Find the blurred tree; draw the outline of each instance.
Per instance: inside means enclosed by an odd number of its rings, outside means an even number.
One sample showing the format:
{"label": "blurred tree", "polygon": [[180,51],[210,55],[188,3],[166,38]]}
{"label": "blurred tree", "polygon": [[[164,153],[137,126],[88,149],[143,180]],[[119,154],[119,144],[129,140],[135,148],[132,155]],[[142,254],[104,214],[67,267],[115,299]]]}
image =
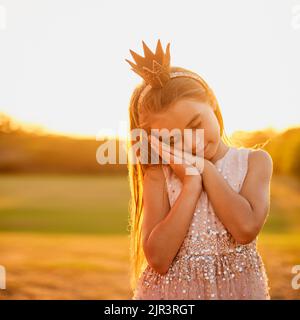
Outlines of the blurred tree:
{"label": "blurred tree", "polygon": [[0,113],[0,133],[10,133],[18,131],[20,129],[20,125],[16,122],[12,120],[12,118],[7,115],[3,113]]}
{"label": "blurred tree", "polygon": [[299,140],[295,148],[294,149],[293,160],[292,158],[291,173],[293,174],[299,178],[300,178],[300,142]]}

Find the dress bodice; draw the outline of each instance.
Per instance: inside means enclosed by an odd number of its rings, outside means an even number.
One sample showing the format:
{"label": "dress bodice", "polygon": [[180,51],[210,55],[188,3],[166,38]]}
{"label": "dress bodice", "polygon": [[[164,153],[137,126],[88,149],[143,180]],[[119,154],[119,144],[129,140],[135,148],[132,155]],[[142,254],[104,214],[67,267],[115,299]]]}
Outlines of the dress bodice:
{"label": "dress bodice", "polygon": [[[250,247],[255,247],[255,239],[252,244],[242,245],[238,244],[217,217],[205,191],[203,190],[196,206],[188,232],[180,249],[177,255],[192,254],[224,254],[236,250],[240,251]],[[230,147],[223,157],[215,162],[216,168],[234,191],[239,192],[243,184],[248,168],[248,154],[251,149],[243,148],[236,148]],[[166,178],[168,195],[171,208],[181,192],[182,185],[181,181],[176,175],[169,165],[163,165],[163,170]]]}

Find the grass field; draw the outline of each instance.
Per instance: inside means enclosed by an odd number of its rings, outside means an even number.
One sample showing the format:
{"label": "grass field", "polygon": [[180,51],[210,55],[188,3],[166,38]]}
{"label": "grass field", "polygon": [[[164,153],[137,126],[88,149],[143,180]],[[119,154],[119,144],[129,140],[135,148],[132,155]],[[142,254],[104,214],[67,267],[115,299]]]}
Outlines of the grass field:
{"label": "grass field", "polygon": [[98,177],[79,175],[70,176],[50,175],[16,175],[12,176],[2,175],[0,178],[0,231],[16,231],[54,233],[78,233],[82,234],[89,233],[105,234],[118,233],[126,233],[127,216],[129,196],[129,192],[126,177],[120,177],[116,176],[108,177]]}
{"label": "grass field", "polygon": [[[123,177],[59,176],[12,175],[1,175],[0,180],[0,241],[1,245],[0,264],[6,268],[7,278],[7,290],[0,290],[0,298],[5,299],[130,299],[128,253],[129,239],[127,233],[127,212],[129,196],[127,178]],[[291,283],[293,275],[291,271],[292,266],[300,263],[300,185],[296,180],[286,177],[274,177],[272,185],[272,206],[269,218],[259,238],[259,249],[265,263],[270,281],[272,299],[300,299],[300,290],[292,290]]]}

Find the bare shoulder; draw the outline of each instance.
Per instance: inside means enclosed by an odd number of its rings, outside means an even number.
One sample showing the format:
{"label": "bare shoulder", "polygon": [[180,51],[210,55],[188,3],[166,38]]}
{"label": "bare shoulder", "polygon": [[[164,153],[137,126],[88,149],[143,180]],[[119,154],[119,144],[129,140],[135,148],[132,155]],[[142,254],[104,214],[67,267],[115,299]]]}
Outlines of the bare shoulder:
{"label": "bare shoulder", "polygon": [[259,149],[255,150],[250,150],[248,164],[249,162],[249,170],[254,171],[258,174],[262,175],[262,176],[270,178],[272,176],[273,168],[273,161],[271,155],[266,151],[262,149]]}

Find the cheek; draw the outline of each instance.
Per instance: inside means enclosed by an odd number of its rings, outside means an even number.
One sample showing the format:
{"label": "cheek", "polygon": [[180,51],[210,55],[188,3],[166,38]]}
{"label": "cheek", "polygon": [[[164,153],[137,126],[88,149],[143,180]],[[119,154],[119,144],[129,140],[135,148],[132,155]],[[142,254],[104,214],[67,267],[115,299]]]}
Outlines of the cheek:
{"label": "cheek", "polygon": [[185,140],[186,142],[186,144],[189,149],[185,149],[190,152],[194,152],[197,150],[202,150],[204,147],[206,142],[204,141],[207,141],[204,132],[204,130],[198,130],[200,131],[193,130],[192,134],[189,138]]}
{"label": "cheek", "polygon": [[185,148],[186,151],[190,152],[195,149],[196,144],[201,144],[202,137],[201,133],[199,136],[199,132],[196,132],[196,130],[191,131],[193,132],[186,133],[183,137],[182,147]]}
{"label": "cheek", "polygon": [[213,113],[209,119],[208,120],[210,121],[207,121],[206,126],[204,129],[205,141],[210,140],[218,140],[220,136],[220,129],[218,121],[216,117],[215,117]]}
{"label": "cheek", "polygon": [[205,134],[205,130],[201,129],[199,129],[197,133],[196,129],[193,135],[193,150],[194,150],[198,147],[199,150],[203,149],[206,144],[207,139]]}

